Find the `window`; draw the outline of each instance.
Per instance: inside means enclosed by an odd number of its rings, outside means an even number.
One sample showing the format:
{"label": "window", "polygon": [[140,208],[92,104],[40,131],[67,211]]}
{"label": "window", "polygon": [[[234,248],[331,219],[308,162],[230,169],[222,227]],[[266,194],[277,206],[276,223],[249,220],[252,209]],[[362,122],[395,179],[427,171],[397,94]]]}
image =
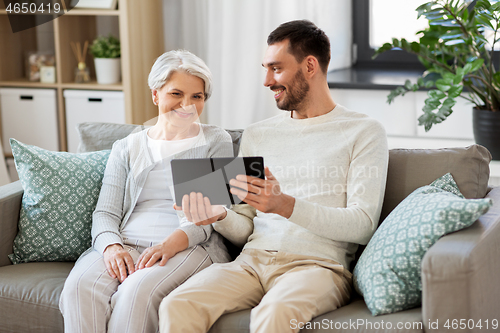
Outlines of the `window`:
{"label": "window", "polygon": [[[379,45],[389,41],[393,37],[414,37],[416,32],[424,27],[428,24],[424,18],[417,20],[417,14],[415,10],[418,6],[427,1],[419,0],[353,0],[353,38],[355,58],[355,66],[369,68],[389,68],[424,69],[416,56],[400,50],[391,50],[380,55],[375,59],[371,60],[375,50]],[[407,24],[411,21],[416,24]]]}
{"label": "window", "polygon": [[418,41],[417,32],[424,29],[428,26],[427,21],[424,16],[417,19],[417,13],[415,9],[427,1],[423,0],[369,0],[369,43],[372,48],[377,48],[394,38],[404,38],[409,41]]}

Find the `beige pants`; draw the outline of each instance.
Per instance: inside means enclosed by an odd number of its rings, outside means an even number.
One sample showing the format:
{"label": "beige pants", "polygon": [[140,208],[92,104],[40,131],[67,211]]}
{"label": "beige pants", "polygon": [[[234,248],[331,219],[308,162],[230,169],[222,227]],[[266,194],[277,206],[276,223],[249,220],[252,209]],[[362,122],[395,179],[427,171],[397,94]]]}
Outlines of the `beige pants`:
{"label": "beige pants", "polygon": [[349,301],[352,274],[334,261],[325,259],[279,252],[249,249],[244,251],[234,262],[223,264],[215,264],[191,278],[165,298],[160,305],[159,313],[160,333],[184,332],[188,333],[207,332],[217,319],[223,314],[251,308],[250,332],[268,333],[273,332],[296,332],[300,330],[293,323],[306,323],[315,317],[345,305]]}
{"label": "beige pants", "polygon": [[[118,280],[111,278],[107,271],[101,254],[96,251],[92,251],[79,259],[66,281],[60,299],[60,309],[64,318],[64,333],[154,333],[158,331],[158,308],[161,301],[167,294],[195,273],[209,266],[212,262],[207,253],[201,246],[196,246],[178,253],[173,257],[169,259],[165,266],[161,266],[157,263],[151,267],[137,271],[129,276],[120,284]],[[127,246],[123,247],[129,251],[135,263],[145,248]]]}

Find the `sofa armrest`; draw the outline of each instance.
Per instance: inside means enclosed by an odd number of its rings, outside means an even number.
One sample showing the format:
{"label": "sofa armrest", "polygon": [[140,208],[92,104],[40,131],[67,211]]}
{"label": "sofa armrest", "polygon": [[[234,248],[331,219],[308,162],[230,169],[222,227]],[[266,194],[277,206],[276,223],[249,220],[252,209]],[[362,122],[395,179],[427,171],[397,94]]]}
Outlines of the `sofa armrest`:
{"label": "sofa armrest", "polygon": [[[460,323],[461,319],[468,323],[469,319],[473,319],[476,325],[481,319],[484,329],[487,319],[490,326],[493,319],[500,320],[498,312],[500,308],[500,284],[498,280],[500,272],[500,187],[495,187],[485,197],[493,199],[493,204],[488,213],[482,216],[470,227],[443,237],[431,247],[424,257],[422,263],[422,284],[423,289],[422,308],[423,321],[426,331],[435,331],[450,332],[443,326],[447,320],[451,321],[455,319]],[[432,330],[428,323],[433,323],[439,320],[439,330]],[[468,328],[459,332],[474,332]]]}
{"label": "sofa armrest", "polygon": [[0,267],[12,264],[7,256],[13,252],[13,242],[17,232],[19,216],[23,191],[20,180],[0,187]]}

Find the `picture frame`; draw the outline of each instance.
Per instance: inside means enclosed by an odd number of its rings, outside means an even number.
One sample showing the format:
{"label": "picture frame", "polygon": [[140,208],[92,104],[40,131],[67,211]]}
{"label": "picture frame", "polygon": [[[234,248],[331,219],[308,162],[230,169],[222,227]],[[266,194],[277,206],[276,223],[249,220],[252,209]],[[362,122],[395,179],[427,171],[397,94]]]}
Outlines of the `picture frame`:
{"label": "picture frame", "polygon": [[71,0],[70,4],[71,8],[82,9],[116,9],[118,0]]}

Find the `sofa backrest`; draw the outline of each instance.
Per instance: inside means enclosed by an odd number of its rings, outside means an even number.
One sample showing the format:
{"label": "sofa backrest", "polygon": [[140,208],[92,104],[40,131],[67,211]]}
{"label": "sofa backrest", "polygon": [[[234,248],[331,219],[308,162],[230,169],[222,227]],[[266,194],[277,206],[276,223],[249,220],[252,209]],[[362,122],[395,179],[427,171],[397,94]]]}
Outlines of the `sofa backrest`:
{"label": "sofa backrest", "polygon": [[[102,150],[111,149],[114,142],[127,136],[133,132],[144,129],[151,126],[127,124],[100,123],[96,122],[85,122],[83,123],[77,124],[76,128],[80,139],[80,141],[77,152],[81,153]],[[225,130],[232,136],[235,157],[238,153],[240,140],[243,130]]]}
{"label": "sofa backrest", "polygon": [[[450,171],[461,191],[466,198],[481,198],[485,196],[488,188],[490,153],[486,148],[478,145],[472,145],[468,147],[437,149],[392,149],[389,153],[389,167],[384,201],[380,222],[384,219],[403,199],[416,189],[422,186],[426,185]],[[140,125],[101,123],[88,122],[76,125],[81,141],[77,152],[84,152],[107,149],[111,148],[114,141],[125,137],[134,131],[146,128]],[[232,137],[236,155],[238,151],[242,130],[227,130]]]}
{"label": "sofa backrest", "polygon": [[434,149],[390,149],[388,172],[385,195],[380,221],[384,219],[400,202],[416,189],[428,184],[447,173],[451,173],[463,195],[467,198],[482,198],[487,194],[489,177],[489,163],[491,159],[491,155],[485,147],[478,145],[472,145],[467,147]]}

